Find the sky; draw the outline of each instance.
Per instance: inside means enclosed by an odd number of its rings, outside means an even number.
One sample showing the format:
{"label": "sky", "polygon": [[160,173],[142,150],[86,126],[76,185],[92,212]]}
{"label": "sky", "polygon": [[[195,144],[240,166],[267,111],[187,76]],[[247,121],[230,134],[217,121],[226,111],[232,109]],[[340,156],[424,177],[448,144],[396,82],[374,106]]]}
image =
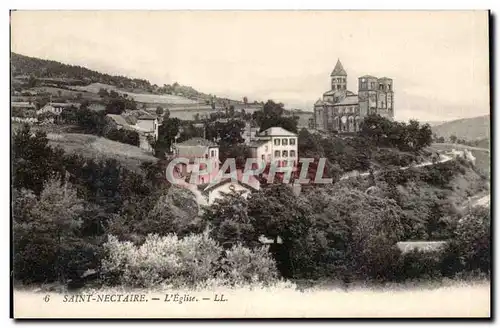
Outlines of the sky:
{"label": "sky", "polygon": [[247,96],[250,101],[271,99],[284,103],[287,108],[298,108],[312,111],[314,102],[330,89],[330,74],[339,58],[348,74],[348,89],[357,93],[357,78],[365,74],[393,78],[395,116],[397,120],[443,121],[489,114],[489,86],[488,13],[483,11],[247,11],[19,11],[11,13],[11,50],[20,54],[82,66],[105,73],[146,79],[159,85],[177,83],[191,86],[202,92],[237,99]]}

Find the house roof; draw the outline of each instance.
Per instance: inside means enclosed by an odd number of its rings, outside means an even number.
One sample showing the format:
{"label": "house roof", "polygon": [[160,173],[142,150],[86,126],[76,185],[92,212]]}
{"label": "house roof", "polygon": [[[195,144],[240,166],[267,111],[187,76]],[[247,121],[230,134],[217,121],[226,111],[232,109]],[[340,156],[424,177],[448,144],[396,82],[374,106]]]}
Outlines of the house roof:
{"label": "house roof", "polygon": [[266,129],[266,130],[259,133],[259,136],[297,136],[295,133],[291,132],[280,127],[273,127]]}
{"label": "house roof", "polygon": [[347,76],[347,74],[342,65],[339,59],[338,60],[333,71],[332,70],[331,76]]}
{"label": "house roof", "polygon": [[358,96],[347,96],[339,102],[334,104],[334,106],[341,105],[355,105],[359,103],[359,101]]}
{"label": "house roof", "polygon": [[403,254],[406,253],[416,250],[424,252],[428,252],[437,251],[441,249],[446,245],[446,241],[407,241],[405,242],[398,242],[396,245],[401,251]]}
{"label": "house roof", "polygon": [[176,146],[194,146],[213,147],[217,147],[219,146],[215,143],[209,140],[202,138],[198,137],[194,137],[183,142],[177,144]]}
{"label": "house roof", "polygon": [[392,79],[387,77],[381,77],[383,78],[379,78],[379,80],[388,80],[392,81]]}
{"label": "house roof", "polygon": [[214,184],[214,183],[210,184],[206,187],[203,189],[203,193],[207,193],[216,188],[226,184],[232,183],[236,183],[253,191],[258,191],[260,188],[260,183],[258,179],[251,175],[248,178],[247,182],[243,182],[243,173],[240,169],[237,172],[237,177],[236,179],[226,178]]}
{"label": "house roof", "polygon": [[365,75],[358,78],[370,78],[377,79],[377,77],[370,75]]}
{"label": "house roof", "polygon": [[144,110],[137,110],[137,119],[142,120],[153,120],[157,119],[157,115],[154,115]]}
{"label": "house roof", "polygon": [[121,126],[129,126],[129,124],[125,119],[123,116],[115,114],[107,114],[106,116],[110,118],[117,124]]}

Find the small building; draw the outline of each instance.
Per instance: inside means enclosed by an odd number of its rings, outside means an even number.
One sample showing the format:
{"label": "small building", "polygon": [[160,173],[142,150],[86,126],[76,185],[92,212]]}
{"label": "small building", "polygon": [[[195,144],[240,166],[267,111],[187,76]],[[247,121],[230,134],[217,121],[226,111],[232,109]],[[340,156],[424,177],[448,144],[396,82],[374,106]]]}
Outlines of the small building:
{"label": "small building", "polygon": [[[189,178],[188,182],[190,181],[190,177],[193,172],[198,172],[201,170],[205,170],[209,169],[209,172],[205,174],[200,174],[194,184],[200,185],[198,184],[210,183],[217,175],[220,167],[219,152],[219,146],[213,142],[203,138],[195,137],[180,143],[176,143],[173,147],[175,157],[188,159],[188,164],[183,163],[177,164],[177,170],[183,178],[184,177]],[[210,160],[211,168],[205,167],[203,163],[197,163],[197,159],[206,159]],[[200,165],[200,167],[196,167],[196,165]]]}
{"label": "small building", "polygon": [[202,193],[205,197],[208,205],[212,205],[217,199],[223,198],[225,194],[228,194],[232,192],[238,192],[243,198],[247,198],[251,193],[260,190],[260,183],[255,177],[251,176],[248,178],[248,182],[243,182],[241,175],[236,179],[226,178],[215,184],[208,185],[202,189]]}
{"label": "small building", "polygon": [[71,108],[79,108],[81,104],[75,103],[54,103],[50,102],[52,103],[48,103],[37,111],[37,115],[48,112],[52,113],[56,115],[60,115],[61,114],[63,110]]}

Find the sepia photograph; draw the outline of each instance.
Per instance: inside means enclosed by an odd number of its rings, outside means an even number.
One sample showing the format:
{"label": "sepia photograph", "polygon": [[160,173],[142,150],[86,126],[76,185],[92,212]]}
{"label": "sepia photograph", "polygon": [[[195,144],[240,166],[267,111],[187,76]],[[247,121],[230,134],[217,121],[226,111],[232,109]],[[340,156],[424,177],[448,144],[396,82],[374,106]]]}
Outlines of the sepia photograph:
{"label": "sepia photograph", "polygon": [[296,10],[27,10],[10,10],[10,242],[11,318],[18,319],[203,319],[330,318],[334,319],[463,318],[491,319],[492,269],[490,118],[490,63],[491,13],[487,10],[438,11]]}

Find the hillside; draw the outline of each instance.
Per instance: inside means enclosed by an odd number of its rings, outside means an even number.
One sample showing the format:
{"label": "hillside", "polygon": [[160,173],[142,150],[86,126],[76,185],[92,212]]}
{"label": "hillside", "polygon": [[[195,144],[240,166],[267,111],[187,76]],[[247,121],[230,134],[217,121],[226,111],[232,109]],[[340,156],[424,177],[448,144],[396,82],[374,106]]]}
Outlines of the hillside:
{"label": "hillside", "polygon": [[48,133],[47,137],[51,146],[58,146],[68,153],[76,153],[89,158],[102,159],[116,159],[127,168],[137,172],[141,172],[140,166],[144,162],[156,162],[157,159],[140,148],[134,146],[113,141],[104,138],[86,134],[66,133]]}
{"label": "hillside", "polygon": [[[183,86],[176,82],[171,85],[166,84],[159,86],[155,84],[151,84],[148,80],[115,75],[111,75],[102,73],[80,66],[65,64],[51,60],[46,60],[27,56],[11,52],[11,68],[12,84],[14,88],[20,91],[26,88],[32,88],[37,86],[68,87],[79,89],[74,87],[78,85],[81,91],[87,91],[93,93],[97,93],[99,84],[106,86],[107,89],[118,89],[124,92],[135,93],[142,98],[135,101],[142,102],[154,102],[163,103],[171,97],[176,98],[174,103],[179,103],[178,95],[184,103],[191,103],[195,100],[208,100],[211,96],[200,92],[189,86]],[[155,97],[162,96],[167,98],[156,101]]]}
{"label": "hillside", "polygon": [[458,139],[462,139],[470,141],[481,139],[490,139],[490,115],[486,115],[472,118],[468,118],[451,121],[438,125],[432,127],[432,131],[439,137],[443,137],[448,141],[451,135],[455,135]]}
{"label": "hillside", "polygon": [[16,79],[28,79],[32,76],[39,79],[58,84],[86,84],[100,82],[100,83],[111,84],[123,88],[142,88],[146,89],[151,86],[149,81],[142,79],[133,79],[122,76],[115,76],[98,72],[79,66],[65,64],[51,60],[46,60],[18,54],[11,52],[11,74]]}

